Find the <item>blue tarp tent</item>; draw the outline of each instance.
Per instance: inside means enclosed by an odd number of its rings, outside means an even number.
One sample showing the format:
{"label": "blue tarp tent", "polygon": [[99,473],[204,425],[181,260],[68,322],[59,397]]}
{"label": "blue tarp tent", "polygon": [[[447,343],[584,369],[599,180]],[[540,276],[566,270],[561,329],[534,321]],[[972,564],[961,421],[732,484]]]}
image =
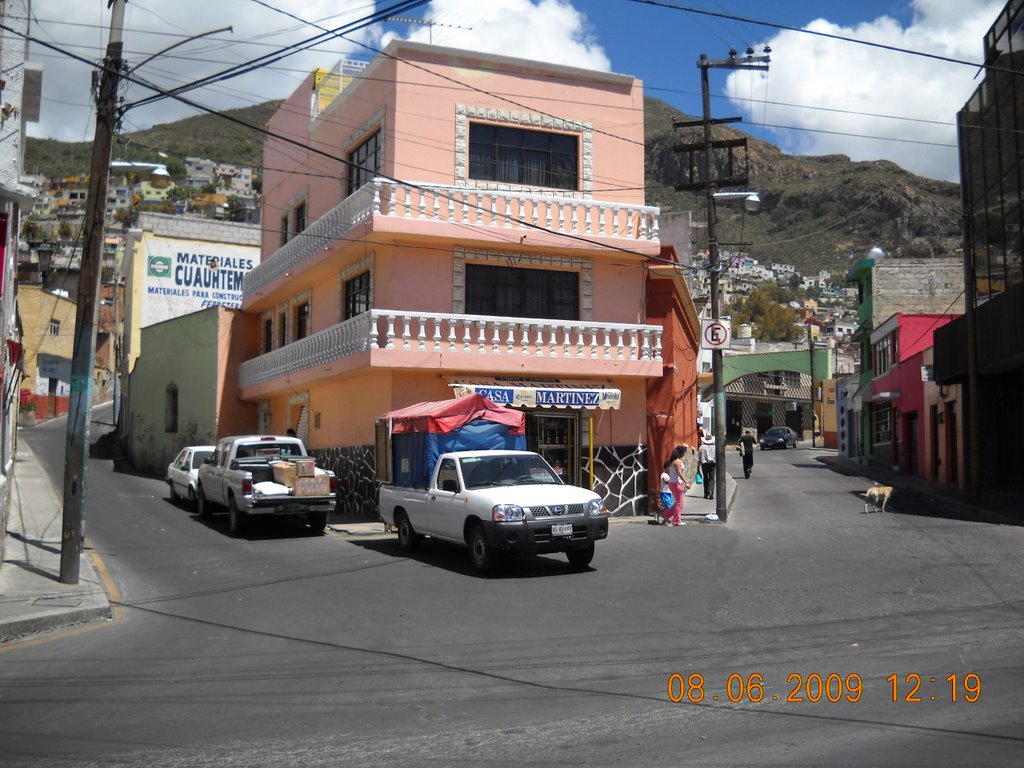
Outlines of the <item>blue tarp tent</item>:
{"label": "blue tarp tent", "polygon": [[377,420],[387,423],[390,432],[392,479],[393,484],[407,487],[426,488],[438,458],[442,453],[461,450],[525,449],[525,413],[495,404],[481,395],[475,394],[467,397],[444,401],[420,403],[388,413]]}

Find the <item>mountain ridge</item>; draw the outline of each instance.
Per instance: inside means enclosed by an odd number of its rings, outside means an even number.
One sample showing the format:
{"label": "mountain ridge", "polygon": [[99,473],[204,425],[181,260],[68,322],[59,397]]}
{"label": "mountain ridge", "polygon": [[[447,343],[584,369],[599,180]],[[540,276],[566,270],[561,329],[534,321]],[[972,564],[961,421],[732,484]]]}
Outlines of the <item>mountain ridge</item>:
{"label": "mountain ridge", "polygon": [[[716,209],[716,234],[721,242],[740,241],[750,244],[745,251],[763,263],[774,261],[792,264],[805,274],[824,269],[845,274],[853,262],[878,245],[892,256],[949,257],[962,252],[960,185],[917,176],[888,161],[853,161],[842,155],[801,156],[784,154],[777,146],[725,125],[714,127],[715,139],[747,137],[750,186],[762,199],[760,213],[745,216],[740,205],[719,205]],[[224,163],[261,167],[263,134],[240,123],[262,128],[283,102],[269,101],[249,107],[225,111],[230,121],[216,115],[199,115],[124,134],[114,149],[115,160],[152,160],[158,151],[168,155],[168,166],[174,178],[184,178],[184,156],[196,156]],[[673,149],[683,140],[673,121],[692,119],[657,98],[645,98],[645,182],[647,203],[665,211],[692,211],[695,221],[704,221],[704,193],[680,192],[674,188],[682,179],[681,155]],[[91,142],[74,143],[28,137],[25,149],[25,172],[40,172],[48,178],[62,178],[89,173]]]}

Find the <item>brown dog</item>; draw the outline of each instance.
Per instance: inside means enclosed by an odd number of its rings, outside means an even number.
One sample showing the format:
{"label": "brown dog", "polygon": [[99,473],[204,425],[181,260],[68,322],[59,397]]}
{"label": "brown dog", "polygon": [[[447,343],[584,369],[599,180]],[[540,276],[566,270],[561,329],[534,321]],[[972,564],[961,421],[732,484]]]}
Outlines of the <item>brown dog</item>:
{"label": "brown dog", "polygon": [[865,503],[864,514],[875,511],[880,512],[885,512],[893,490],[893,486],[884,486],[876,485],[871,487],[864,493],[865,499]]}

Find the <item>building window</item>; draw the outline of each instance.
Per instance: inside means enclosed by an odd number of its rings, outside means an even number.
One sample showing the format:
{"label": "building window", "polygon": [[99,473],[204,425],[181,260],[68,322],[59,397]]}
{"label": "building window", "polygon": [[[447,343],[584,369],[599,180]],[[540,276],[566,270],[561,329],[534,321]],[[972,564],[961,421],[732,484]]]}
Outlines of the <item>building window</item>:
{"label": "building window", "polygon": [[178,387],[174,384],[170,384],[166,387],[165,394],[165,432],[170,433],[176,433],[178,430]]}
{"label": "building window", "polygon": [[874,348],[874,374],[877,376],[888,372],[892,366],[892,336],[886,336],[877,343]]}
{"label": "building window", "polygon": [[280,245],[283,246],[289,241],[289,217],[286,215],[281,218],[280,229]]}
{"label": "building window", "polygon": [[273,319],[271,315],[264,320],[263,333],[263,352],[268,353],[273,350]]}
{"label": "building window", "polygon": [[578,136],[480,123],[470,123],[469,175],[471,179],[530,186],[574,190],[578,189]]}
{"label": "building window", "polygon": [[874,408],[874,444],[883,444],[891,442],[891,408],[888,404]]}
{"label": "building window", "polygon": [[294,225],[292,231],[297,234],[302,232],[305,230],[307,222],[307,210],[305,200],[293,208],[293,219]]}
{"label": "building window", "polygon": [[378,130],[354,149],[347,154],[348,171],[348,195],[352,194],[379,174],[381,166],[381,138],[380,131]]}
{"label": "building window", "polygon": [[344,320],[353,318],[370,310],[371,306],[370,285],[370,271],[365,271],[344,282]]}
{"label": "building window", "polygon": [[575,321],[579,320],[579,275],[575,272],[510,267],[482,264],[466,264],[466,313],[479,315],[539,318]]}
{"label": "building window", "polygon": [[60,321],[56,319],[50,319],[49,330],[50,335],[54,336],[58,336],[60,333]]}
{"label": "building window", "polygon": [[309,335],[310,329],[310,306],[309,302],[300,303],[296,308],[296,340],[304,338]]}
{"label": "building window", "polygon": [[283,311],[278,314],[278,346],[283,348],[287,343],[287,322],[286,324],[287,317],[286,313]]}

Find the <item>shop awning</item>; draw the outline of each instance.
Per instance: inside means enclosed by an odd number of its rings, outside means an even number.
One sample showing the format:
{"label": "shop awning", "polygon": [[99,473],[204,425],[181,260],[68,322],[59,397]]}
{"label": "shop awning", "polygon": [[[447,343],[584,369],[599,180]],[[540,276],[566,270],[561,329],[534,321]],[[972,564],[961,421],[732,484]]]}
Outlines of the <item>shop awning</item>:
{"label": "shop awning", "polygon": [[621,401],[621,390],[616,388],[596,387],[559,383],[533,382],[480,382],[454,381],[451,385],[457,397],[475,393],[482,395],[494,403],[515,407],[538,408],[599,409],[619,409]]}
{"label": "shop awning", "polygon": [[881,391],[875,393],[871,399],[874,402],[880,402],[894,400],[898,400],[900,397],[900,391]]}
{"label": "shop awning", "polygon": [[874,381],[869,381],[859,388],[850,399],[853,411],[858,411],[863,410],[863,403],[872,401],[874,390]]}

